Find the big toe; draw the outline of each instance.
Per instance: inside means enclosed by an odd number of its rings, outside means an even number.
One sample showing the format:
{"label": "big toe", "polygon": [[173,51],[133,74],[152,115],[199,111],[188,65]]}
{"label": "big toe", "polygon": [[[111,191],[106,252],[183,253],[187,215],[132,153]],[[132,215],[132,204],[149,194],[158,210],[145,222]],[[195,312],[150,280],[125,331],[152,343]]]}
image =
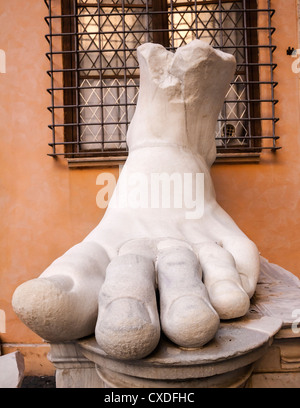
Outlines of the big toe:
{"label": "big toe", "polygon": [[12,302],[13,308],[18,317],[33,331],[46,340],[55,342],[69,340],[84,336],[93,331],[96,320],[96,316],[93,322],[81,319],[80,308],[76,307],[78,304],[75,293],[69,290],[72,286],[72,282],[70,278],[63,275],[60,279],[40,278],[30,280],[20,285],[15,291],[13,295]]}

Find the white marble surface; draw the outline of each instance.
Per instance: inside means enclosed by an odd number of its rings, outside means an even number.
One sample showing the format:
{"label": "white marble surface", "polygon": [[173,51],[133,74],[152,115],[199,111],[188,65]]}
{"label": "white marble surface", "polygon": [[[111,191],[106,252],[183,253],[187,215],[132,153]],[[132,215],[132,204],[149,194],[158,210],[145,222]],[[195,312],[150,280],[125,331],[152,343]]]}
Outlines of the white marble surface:
{"label": "white marble surface", "polygon": [[[127,134],[129,154],[108,208],[102,221],[84,240],[52,263],[39,278],[26,282],[16,289],[13,298],[13,307],[20,319],[44,339],[57,342],[76,339],[94,333],[98,342],[112,357],[129,359],[145,357],[155,349],[161,331],[180,347],[199,347],[210,341],[216,334],[221,320],[240,317],[246,314],[256,286],[260,266],[258,250],[217,202],[209,168],[216,157],[215,134],[217,119],[236,66],[234,57],[213,48],[203,41],[195,40],[173,53],[158,44],[144,44],[137,49],[140,68],[140,90],[136,110]],[[160,177],[169,181],[163,190],[155,189],[150,201],[144,199],[145,185],[150,186]],[[154,205],[159,200],[170,196],[172,188],[176,189],[175,203]],[[157,306],[156,291],[161,302]]]}

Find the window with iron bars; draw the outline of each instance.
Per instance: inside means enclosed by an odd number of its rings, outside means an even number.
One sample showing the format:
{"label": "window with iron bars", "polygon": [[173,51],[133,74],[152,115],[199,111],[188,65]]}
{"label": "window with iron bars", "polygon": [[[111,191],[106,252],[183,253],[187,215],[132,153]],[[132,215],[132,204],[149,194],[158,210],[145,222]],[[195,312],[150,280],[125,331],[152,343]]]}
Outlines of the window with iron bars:
{"label": "window with iron bars", "polygon": [[45,19],[49,27],[49,32],[46,36],[50,46],[47,56],[50,62],[49,74],[51,81],[50,93],[52,122],[49,126],[52,131],[51,156],[66,156],[70,163],[121,161],[125,159],[127,154],[126,136],[127,128],[134,113],[139,87],[139,70],[136,52],[138,46],[146,42],[156,42],[173,51],[197,38],[207,42],[216,48],[235,55],[237,67],[220,114],[215,134],[218,159],[258,160],[263,149],[275,151],[280,148],[277,144],[275,107],[276,103],[274,73],[276,66],[273,61],[273,54],[276,48],[272,43],[272,35],[275,30],[271,22],[275,10],[271,8],[270,0],[205,0],[199,1],[163,0],[45,0],[49,14]]}

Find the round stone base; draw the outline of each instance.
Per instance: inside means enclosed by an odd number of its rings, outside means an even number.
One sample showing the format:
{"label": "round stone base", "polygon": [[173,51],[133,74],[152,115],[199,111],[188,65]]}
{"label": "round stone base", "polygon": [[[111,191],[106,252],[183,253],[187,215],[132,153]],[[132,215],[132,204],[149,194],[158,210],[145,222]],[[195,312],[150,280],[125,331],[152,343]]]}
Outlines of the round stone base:
{"label": "round stone base", "polygon": [[238,369],[228,373],[213,376],[205,378],[181,380],[159,380],[134,377],[119,373],[113,372],[107,369],[104,369],[98,366],[96,370],[100,378],[104,383],[106,388],[244,388],[251,375],[253,368],[251,363],[251,365]]}
{"label": "round stone base", "polygon": [[272,341],[273,336],[281,329],[282,320],[270,317],[254,318],[248,315],[242,319],[222,323],[214,339],[202,348],[194,349],[184,349],[179,347],[162,337],[158,346],[154,352],[146,358],[139,360],[118,360],[110,358],[98,345],[94,337],[83,339],[78,342],[81,353],[90,361],[95,363],[97,374],[103,382],[105,387],[112,388],[228,388],[244,387],[251,374],[253,365],[257,360],[265,354]]}

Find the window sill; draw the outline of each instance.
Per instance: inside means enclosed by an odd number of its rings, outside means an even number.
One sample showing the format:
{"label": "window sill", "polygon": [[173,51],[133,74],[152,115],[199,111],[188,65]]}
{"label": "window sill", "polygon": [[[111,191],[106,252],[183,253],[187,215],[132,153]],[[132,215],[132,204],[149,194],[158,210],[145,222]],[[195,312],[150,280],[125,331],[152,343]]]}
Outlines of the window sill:
{"label": "window sill", "polygon": [[223,164],[225,163],[232,164],[239,163],[237,164],[244,163],[259,163],[260,161],[260,153],[251,153],[247,152],[249,153],[221,153],[217,154],[216,160],[213,164]]}
{"label": "window sill", "polygon": [[[128,157],[124,155],[124,156],[95,157],[87,158],[68,158],[68,164],[69,168],[85,168],[96,167],[100,168],[115,167],[119,165],[123,165]],[[223,154],[218,154],[214,165],[229,163],[227,164],[244,163],[258,163],[260,160],[260,153],[226,153],[228,154],[221,153]]]}
{"label": "window sill", "polygon": [[127,156],[123,155],[125,156],[108,156],[104,157],[76,158],[69,158],[68,160],[68,164],[69,168],[77,168],[98,167],[106,168],[109,167],[115,167],[119,165],[123,165],[125,162],[127,158]]}

